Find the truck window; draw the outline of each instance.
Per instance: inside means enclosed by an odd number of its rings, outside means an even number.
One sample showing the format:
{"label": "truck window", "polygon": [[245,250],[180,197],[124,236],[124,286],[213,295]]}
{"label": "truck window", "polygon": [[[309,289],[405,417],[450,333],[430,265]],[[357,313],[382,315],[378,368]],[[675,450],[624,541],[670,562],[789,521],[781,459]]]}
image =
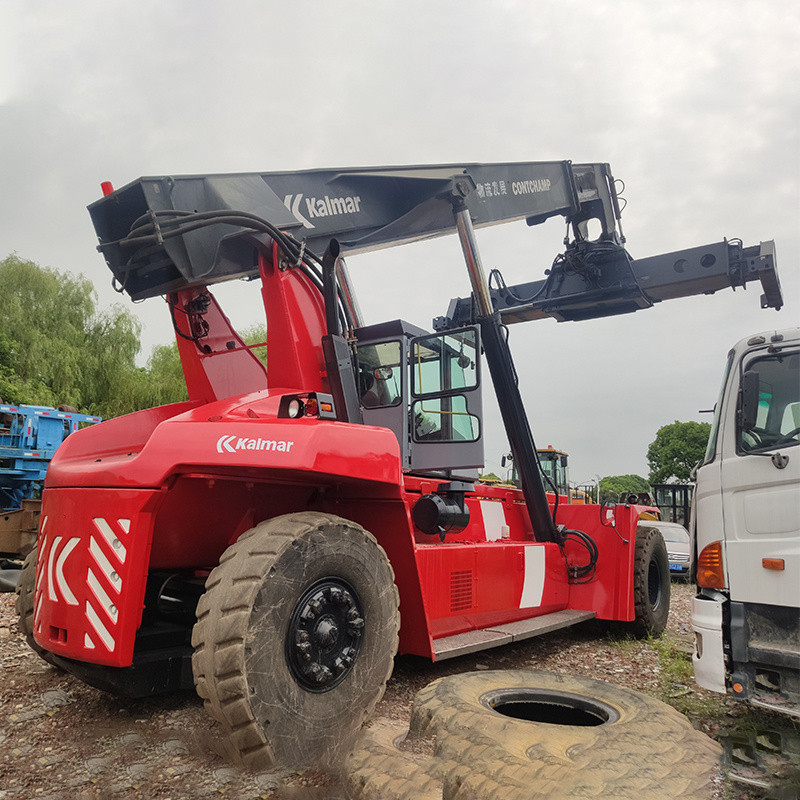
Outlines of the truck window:
{"label": "truck window", "polygon": [[412,394],[419,399],[412,405],[413,439],[419,442],[438,442],[477,441],[480,436],[479,418],[468,411],[467,397],[460,392],[468,392],[478,387],[478,367],[477,336],[474,329],[469,328],[415,339],[411,349]]}
{"label": "truck window", "polygon": [[738,430],[738,445],[741,452],[746,453],[763,451],[778,447],[794,446],[800,443],[800,352],[777,354],[753,360],[747,365],[747,369],[758,373],[758,404],[755,427]]}
{"label": "truck window", "polygon": [[414,441],[439,442],[476,441],[480,435],[479,418],[468,411],[466,397],[462,395],[431,398],[415,402],[412,409]]}
{"label": "truck window", "polygon": [[359,386],[362,405],[368,408],[383,407],[398,405],[401,401],[401,344],[398,340],[381,343],[358,346],[358,357]]}
{"label": "truck window", "polygon": [[443,394],[454,390],[473,389],[478,386],[478,356],[476,350],[477,344],[475,330],[470,328],[441,335],[435,335],[414,340],[412,351],[412,392],[415,397]]}

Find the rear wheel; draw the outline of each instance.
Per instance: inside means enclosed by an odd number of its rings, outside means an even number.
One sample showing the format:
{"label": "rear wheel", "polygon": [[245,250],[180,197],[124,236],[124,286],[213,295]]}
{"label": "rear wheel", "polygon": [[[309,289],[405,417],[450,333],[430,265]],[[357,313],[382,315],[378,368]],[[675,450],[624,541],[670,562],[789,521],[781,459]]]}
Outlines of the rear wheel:
{"label": "rear wheel", "polygon": [[24,636],[30,648],[47,662],[53,665],[52,654],[37,643],[34,638],[35,578],[37,550],[35,546],[25,559],[15,591],[17,595],[15,609],[18,616],[18,623],[20,631]]}
{"label": "rear wheel", "polygon": [[670,603],[670,579],[668,555],[662,535],[656,528],[640,527],[637,530],[634,560],[634,594],[635,616],[634,621],[625,625],[625,630],[637,637],[660,636],[666,628]]}
{"label": "rear wheel", "polygon": [[220,564],[211,574],[197,610],[198,620],[193,632],[193,668],[197,690],[213,717],[220,722],[238,759],[248,767],[327,765],[346,749],[383,694],[397,648],[399,623],[398,596],[391,565],[375,538],[358,525],[332,515],[308,512],[282,516],[260,524],[246,533],[223,554]]}

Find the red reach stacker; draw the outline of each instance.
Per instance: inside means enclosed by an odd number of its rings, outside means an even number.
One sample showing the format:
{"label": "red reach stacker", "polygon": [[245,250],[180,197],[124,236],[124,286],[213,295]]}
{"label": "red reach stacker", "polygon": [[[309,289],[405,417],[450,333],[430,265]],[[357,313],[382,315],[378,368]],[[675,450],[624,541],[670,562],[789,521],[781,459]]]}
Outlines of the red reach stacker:
{"label": "red reach stacker", "polygon": [[[171,316],[190,399],[106,421],[68,437],[47,473],[38,543],[19,586],[19,612],[30,643],[47,660],[100,688],[137,697],[194,686],[244,764],[307,763],[328,759],[368,717],[383,692],[397,652],[439,660],[513,642],[592,618],[618,623],[641,635],[661,633],[669,608],[669,566],[659,532],[636,528],[643,507],[562,504],[543,482],[508,343],[508,324],[547,317],[575,321],[645,309],[658,301],[761,282],[763,307],[780,308],[782,301],[771,242],[749,247],[732,240],[643,259],[632,259],[624,248],[616,186],[608,165],[562,161],[140,178],[115,192],[109,185],[89,210],[116,287],[136,300],[163,295]],[[458,234],[472,288],[426,331],[400,320],[365,325],[342,257],[451,233]],[[566,245],[540,280],[508,287],[497,270],[486,281],[474,229],[517,219],[536,225],[555,215],[568,221]],[[522,489],[477,483],[483,457],[480,385],[488,379],[494,387]],[[208,286],[231,279],[260,279],[268,336],[268,353],[238,336]]]}

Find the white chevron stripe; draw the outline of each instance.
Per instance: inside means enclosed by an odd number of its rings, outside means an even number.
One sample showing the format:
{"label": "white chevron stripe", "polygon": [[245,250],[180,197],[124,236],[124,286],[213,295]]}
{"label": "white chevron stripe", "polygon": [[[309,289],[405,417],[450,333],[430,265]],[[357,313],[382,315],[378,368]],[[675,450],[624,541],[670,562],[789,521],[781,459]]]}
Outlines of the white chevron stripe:
{"label": "white chevron stripe", "polygon": [[57,602],[58,598],[55,592],[55,587],[53,577],[53,572],[54,562],[59,543],[61,542],[63,537],[58,536],[54,539],[50,549],[47,568],[48,584],[47,588],[50,600]]}
{"label": "white chevron stripe", "polygon": [[73,537],[67,543],[58,557],[56,563],[56,568],[55,572],[58,585],[66,602],[71,605],[78,605],[79,603],[69,586],[66,580],[63,572],[64,564],[67,558],[80,541],[79,537]]}
{"label": "white chevron stripe", "polygon": [[122,587],[122,580],[119,574],[115,570],[103,551],[96,539],[93,536],[90,541],[89,550],[92,556],[100,570],[106,577],[115,591],[119,593]]}
{"label": "white chevron stripe", "polygon": [[103,609],[108,616],[112,624],[117,624],[118,610],[104,589],[95,575],[90,568],[87,575],[87,583],[99,601]]}
{"label": "white chevron stripe", "polygon": [[126,553],[126,548],[109,524],[104,518],[94,518],[93,521],[97,529],[103,536],[111,548],[115,556],[121,563],[125,563]]}
{"label": "white chevron stripe", "polygon": [[109,651],[113,651],[115,646],[115,642],[114,638],[105,626],[94,609],[91,604],[86,602],[86,617],[99,636],[103,643]]}

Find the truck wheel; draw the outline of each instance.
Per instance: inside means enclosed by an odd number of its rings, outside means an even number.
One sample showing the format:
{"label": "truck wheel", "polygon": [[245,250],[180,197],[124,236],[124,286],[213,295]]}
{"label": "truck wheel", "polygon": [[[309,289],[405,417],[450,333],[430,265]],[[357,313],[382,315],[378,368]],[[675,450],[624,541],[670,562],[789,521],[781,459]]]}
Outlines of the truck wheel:
{"label": "truck wheel", "polygon": [[35,546],[25,558],[16,589],[17,597],[15,603],[15,609],[18,616],[18,622],[19,630],[24,636],[30,648],[48,663],[54,665],[51,652],[43,648],[35,641],[33,634],[33,621],[35,601],[35,577],[37,550]]}
{"label": "truck wheel", "polygon": [[621,629],[637,637],[660,636],[666,628],[670,604],[670,579],[668,555],[662,535],[656,528],[641,528],[637,529],[634,559],[634,595],[635,617],[633,622],[623,624]]}
{"label": "truck wheel", "polygon": [[247,767],[329,765],[344,753],[384,693],[398,645],[399,598],[391,565],[375,538],[361,527],[337,516],[307,511],[264,521],[249,531],[224,552],[219,565],[211,572],[197,610],[197,622],[193,631],[193,671],[197,689],[211,715],[223,726],[233,756]]}

